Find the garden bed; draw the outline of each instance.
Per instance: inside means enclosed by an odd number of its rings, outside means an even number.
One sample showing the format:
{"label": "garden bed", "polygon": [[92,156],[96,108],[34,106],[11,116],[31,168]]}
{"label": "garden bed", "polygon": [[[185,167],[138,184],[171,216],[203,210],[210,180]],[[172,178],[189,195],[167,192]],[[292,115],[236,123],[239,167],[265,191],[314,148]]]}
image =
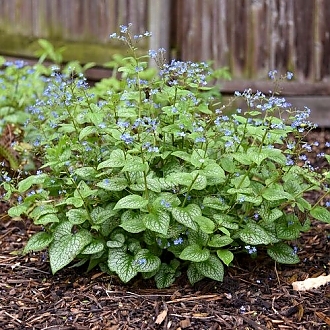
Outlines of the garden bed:
{"label": "garden bed", "polygon": [[[224,282],[220,283],[210,280],[203,280],[192,287],[184,274],[169,289],[156,290],[153,282],[137,278],[125,285],[121,284],[116,277],[104,274],[98,269],[86,274],[84,268],[67,268],[58,272],[55,276],[51,275],[47,255],[43,252],[21,256],[14,253],[22,248],[29,237],[40,229],[28,222],[20,222],[9,220],[6,216],[6,205],[2,204],[0,231],[1,252],[0,257],[0,291],[0,329],[190,329],[327,329],[330,325],[330,284],[305,292],[293,291],[291,282],[330,273],[329,251],[330,225],[314,222],[311,230],[303,235],[295,242],[301,262],[295,265],[278,265],[265,254],[258,253],[258,259],[251,259],[247,254],[235,259],[233,265],[226,270]],[[313,150],[315,155],[320,152],[328,153],[328,149],[322,149],[325,141],[330,141],[330,130],[318,130],[308,135],[312,142],[318,140],[321,145]],[[315,166],[325,166],[315,157]],[[308,196],[311,203],[316,200],[317,196]]]}

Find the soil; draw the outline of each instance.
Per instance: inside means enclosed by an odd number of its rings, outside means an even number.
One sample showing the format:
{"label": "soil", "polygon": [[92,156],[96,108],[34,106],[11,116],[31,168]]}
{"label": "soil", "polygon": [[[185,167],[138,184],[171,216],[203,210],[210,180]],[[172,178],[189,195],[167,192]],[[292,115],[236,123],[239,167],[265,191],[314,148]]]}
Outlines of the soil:
{"label": "soil", "polygon": [[[117,278],[103,273],[97,269],[89,273],[79,268],[67,268],[51,276],[47,255],[43,252],[21,256],[17,253],[24,245],[29,237],[41,229],[26,221],[11,221],[6,215],[6,204],[0,202],[0,329],[59,329],[63,330],[76,329],[210,329],[330,329],[330,283],[321,287],[307,291],[293,291],[291,282],[330,273],[330,225],[314,221],[311,231],[303,234],[294,244],[299,247],[300,263],[295,265],[279,265],[261,253],[256,260],[246,256],[239,257],[226,271],[225,280],[221,283],[205,279],[194,286],[190,286],[184,274],[169,289],[157,290],[152,282],[136,279],[125,285],[119,282]],[[319,152],[329,153],[329,149],[324,147],[324,141],[330,141],[330,130],[318,130],[311,133],[308,139],[312,142],[316,140],[321,144],[313,149],[314,166],[324,167],[325,163],[319,161],[315,154]],[[308,196],[312,203],[318,196]]]}

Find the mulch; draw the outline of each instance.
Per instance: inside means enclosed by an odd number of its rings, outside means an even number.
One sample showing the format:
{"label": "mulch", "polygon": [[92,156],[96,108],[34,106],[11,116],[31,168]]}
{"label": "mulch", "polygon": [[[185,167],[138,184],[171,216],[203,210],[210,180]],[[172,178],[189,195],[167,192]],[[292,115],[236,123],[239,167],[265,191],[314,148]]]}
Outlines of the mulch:
{"label": "mulch", "polygon": [[[231,267],[226,269],[225,280],[221,283],[206,279],[193,286],[189,285],[186,276],[182,275],[170,288],[160,290],[155,288],[153,282],[137,278],[125,285],[119,282],[116,277],[102,273],[98,268],[87,274],[84,268],[67,268],[60,271],[55,275],[51,275],[47,254],[43,252],[21,256],[17,253],[24,245],[29,237],[41,229],[26,221],[11,221],[5,214],[6,203],[0,204],[0,329],[59,329],[63,330],[80,329],[207,329],[211,330],[222,329],[330,329],[330,283],[319,288],[304,292],[293,291],[291,283],[295,281],[330,273],[330,225],[314,221],[311,231],[303,234],[294,244],[299,247],[300,264],[294,265],[281,265],[277,264],[261,252],[255,260],[246,255],[239,256]],[[314,154],[321,152],[325,141],[330,141],[330,130],[319,130],[310,134],[310,139],[316,139],[321,142]]]}

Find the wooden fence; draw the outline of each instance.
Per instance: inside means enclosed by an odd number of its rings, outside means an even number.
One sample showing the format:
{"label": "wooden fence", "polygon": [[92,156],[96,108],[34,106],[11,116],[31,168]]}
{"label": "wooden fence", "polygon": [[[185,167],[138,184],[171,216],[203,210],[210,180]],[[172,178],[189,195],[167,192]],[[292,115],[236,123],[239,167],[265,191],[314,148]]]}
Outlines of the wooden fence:
{"label": "wooden fence", "polygon": [[[330,95],[330,88],[328,84],[330,77],[330,0],[324,0],[148,0],[0,0],[0,54],[18,56],[22,55],[30,56],[36,48],[35,39],[44,38],[56,43],[65,43],[68,47],[67,58],[76,57],[80,60],[101,62],[105,59],[94,51],[86,51],[96,45],[101,45],[103,50],[112,48],[108,35],[117,30],[120,24],[133,23],[134,31],[138,33],[149,29],[154,33],[149,45],[141,45],[146,49],[167,48],[170,56],[180,59],[197,61],[213,60],[216,67],[228,66],[234,79],[232,83],[227,83],[228,88],[239,80],[251,80],[258,81],[265,78],[269,70],[276,69],[280,72],[293,71],[297,82],[309,83],[321,93]],[[71,50],[72,44],[83,44],[79,51]]]}
{"label": "wooden fence", "polygon": [[181,57],[196,60],[214,59],[219,66],[229,65],[234,77],[257,78],[263,77],[271,69],[278,69],[279,71],[290,70],[296,73],[296,77],[300,80],[319,81],[330,78],[330,1],[326,0],[211,0],[204,1],[193,0],[179,0],[177,8],[177,18],[178,24],[176,40]]}

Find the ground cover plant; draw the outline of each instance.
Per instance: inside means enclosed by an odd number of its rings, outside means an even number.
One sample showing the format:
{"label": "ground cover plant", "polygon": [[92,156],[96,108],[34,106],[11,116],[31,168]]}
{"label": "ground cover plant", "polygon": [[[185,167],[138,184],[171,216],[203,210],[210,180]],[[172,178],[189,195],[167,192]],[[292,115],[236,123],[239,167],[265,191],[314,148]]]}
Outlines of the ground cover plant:
{"label": "ground cover plant", "polygon": [[[52,273],[56,272],[75,261],[77,266],[87,263],[88,271],[99,265],[103,271],[117,274],[124,283],[139,275],[146,279],[153,278],[158,288],[170,286],[182,272],[186,272],[191,285],[207,277],[221,282],[224,277],[224,265],[229,266],[238,254],[246,253],[253,257],[264,251],[277,262],[292,264],[299,262],[296,248],[290,243],[310,229],[311,217],[330,223],[328,192],[330,173],[313,167],[307,156],[313,146],[305,141],[305,137],[315,125],[308,120],[309,109],[294,109],[281,97],[276,94],[276,82],[269,95],[247,90],[234,96],[246,100],[248,110],[243,114],[239,108],[232,114],[217,100],[215,90],[210,84],[216,75],[207,64],[176,61],[166,62],[164,48],[144,56],[137,55],[136,44],[140,39],[151,36],[149,32],[135,36],[131,34],[130,26],[121,26],[120,34],[111,34],[112,38],[125,43],[130,53],[129,57],[122,59],[116,76],[93,87],[88,86],[83,75],[69,70],[63,73],[56,66],[43,81],[44,87],[24,113],[24,140],[38,157],[41,163],[33,174],[20,172],[18,177],[2,169],[2,186],[6,191],[4,197],[9,200],[18,199],[8,212],[12,218],[27,217],[43,229],[30,238],[22,253],[48,249]],[[305,193],[317,191],[320,197],[312,206],[305,197]],[[155,59],[159,69],[159,74],[148,67],[148,58]],[[292,79],[291,73],[278,77],[276,71],[271,71],[270,79]],[[321,154],[317,156],[329,160],[329,155]]]}

